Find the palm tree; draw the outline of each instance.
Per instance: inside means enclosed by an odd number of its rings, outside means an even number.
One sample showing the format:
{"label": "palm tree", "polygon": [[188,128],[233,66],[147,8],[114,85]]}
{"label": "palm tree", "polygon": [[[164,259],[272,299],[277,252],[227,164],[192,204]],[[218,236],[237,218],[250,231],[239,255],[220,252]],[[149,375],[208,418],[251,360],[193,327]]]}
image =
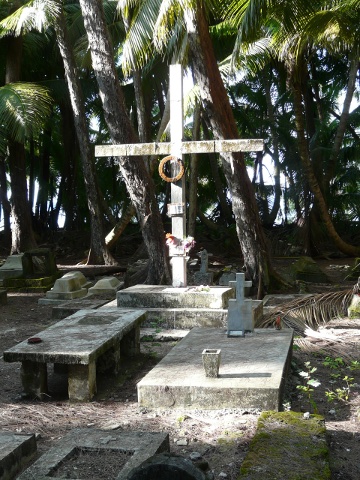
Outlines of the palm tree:
{"label": "palm tree", "polygon": [[[236,56],[243,42],[262,36],[262,26],[270,25],[267,32],[271,40],[272,52],[285,62],[288,72],[288,79],[292,94],[299,154],[304,174],[315,201],[316,208],[329,236],[340,251],[351,256],[359,256],[360,248],[343,241],[336,231],[329,213],[328,202],[326,196],[335,168],[341,146],[348,123],[350,103],[354,93],[356,76],[359,66],[358,22],[360,3],[355,0],[326,2],[320,0],[316,2],[299,1],[278,3],[271,0],[259,2],[249,1],[234,1],[227,5],[226,12],[230,19],[239,29]],[[311,147],[312,138],[315,138],[315,127],[313,114],[312,95],[308,73],[309,59],[315,56],[322,47],[332,54],[349,54],[350,58],[348,64],[349,72],[345,99],[329,160],[324,171],[320,167],[319,149]],[[316,175],[316,171],[322,171],[321,175]]]}
{"label": "palm tree", "polygon": [[[125,143],[137,143],[137,137],[131,124],[126,110],[124,98],[116,72],[110,39],[106,25],[102,3],[98,0],[85,1],[81,0],[80,4],[90,47],[93,67],[96,76],[105,117],[112,141],[116,144]],[[150,284],[170,283],[170,272],[165,248],[164,231],[155,195],[154,183],[150,176],[143,159],[135,157],[133,159],[119,158],[120,170],[126,185],[131,201],[135,206],[143,237],[149,256],[149,263],[146,282]]]}
{"label": "palm tree", "polygon": [[[57,3],[44,1],[40,4],[32,0],[12,14],[10,18],[3,20],[3,24],[7,30],[19,34],[36,28],[41,30],[49,25],[49,21],[54,24],[58,46],[63,60],[67,84],[69,91],[78,143],[80,149],[91,224],[91,248],[87,263],[106,264],[116,263],[105,244],[105,237],[95,172],[93,151],[90,145],[89,135],[83,97],[73,52],[69,42],[64,12]],[[43,23],[37,20],[44,13]]]}
{"label": "palm tree", "polygon": [[[176,45],[172,42],[174,58],[181,59],[182,47],[182,39],[186,38],[189,49],[189,59],[192,69],[194,80],[198,84],[203,108],[209,121],[214,138],[232,139],[240,137],[214,52],[206,18],[208,12],[205,3],[199,0],[193,4],[191,9],[176,2],[170,3],[170,8],[165,8],[164,2],[143,2],[137,11],[128,40],[130,45],[124,47],[124,56],[128,67],[137,55],[137,62],[145,61],[149,58],[150,46],[149,38],[154,38],[155,45],[161,48],[170,42],[170,38],[176,38]],[[235,220],[237,233],[248,276],[258,288],[258,295],[262,296],[264,291],[270,287],[270,277],[278,278],[272,268],[261,225],[252,184],[248,176],[243,155],[236,153],[222,154],[222,164],[228,187],[232,200],[232,207]]]}

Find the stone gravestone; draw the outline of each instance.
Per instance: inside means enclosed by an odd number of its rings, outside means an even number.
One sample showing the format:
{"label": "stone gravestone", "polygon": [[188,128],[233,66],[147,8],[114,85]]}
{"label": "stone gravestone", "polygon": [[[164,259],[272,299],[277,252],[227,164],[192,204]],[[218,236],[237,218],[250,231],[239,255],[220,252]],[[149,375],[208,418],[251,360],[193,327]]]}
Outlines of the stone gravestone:
{"label": "stone gravestone", "polygon": [[203,249],[199,254],[201,262],[200,266],[200,270],[199,272],[195,272],[194,277],[194,284],[197,285],[211,285],[213,282],[213,273],[208,271],[208,261],[209,255],[207,251],[208,250]]}
{"label": "stone gravestone", "polygon": [[0,280],[11,278],[19,278],[23,276],[23,262],[22,264],[23,253],[18,255],[12,255],[7,258],[5,262],[0,268]]}
{"label": "stone gravestone", "polygon": [[236,288],[236,299],[230,299],[228,305],[228,315],[227,320],[228,328],[227,337],[244,336],[246,332],[251,332],[254,330],[254,326],[252,308],[252,299],[245,299],[245,287],[250,287],[252,283],[251,281],[245,281],[245,273],[236,273],[236,282],[229,282],[229,285]]}

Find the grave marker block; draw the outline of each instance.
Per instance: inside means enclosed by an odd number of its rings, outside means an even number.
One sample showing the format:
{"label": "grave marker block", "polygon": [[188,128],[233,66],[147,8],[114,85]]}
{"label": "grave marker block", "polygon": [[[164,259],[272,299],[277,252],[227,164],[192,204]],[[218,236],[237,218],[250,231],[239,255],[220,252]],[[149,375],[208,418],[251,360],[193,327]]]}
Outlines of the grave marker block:
{"label": "grave marker block", "polygon": [[245,299],[245,295],[244,293],[245,287],[248,287],[252,285],[252,281],[245,281],[245,273],[236,273],[236,282],[229,282],[230,286],[234,286],[236,289],[236,299],[230,299],[228,305],[228,316],[227,320],[228,324],[227,337],[241,336],[245,336],[245,332],[254,332],[254,325],[252,311],[252,299]]}

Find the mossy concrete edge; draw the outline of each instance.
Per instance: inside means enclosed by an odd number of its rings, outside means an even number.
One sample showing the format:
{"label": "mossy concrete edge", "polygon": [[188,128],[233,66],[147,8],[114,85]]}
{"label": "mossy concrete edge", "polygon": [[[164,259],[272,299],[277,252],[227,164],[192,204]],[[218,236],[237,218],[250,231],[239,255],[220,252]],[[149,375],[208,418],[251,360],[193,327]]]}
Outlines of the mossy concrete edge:
{"label": "mossy concrete edge", "polygon": [[329,451],[326,439],[326,431],[324,418],[319,415],[312,415],[307,420],[302,413],[289,411],[285,412],[265,411],[260,415],[256,433],[250,444],[249,450],[241,467],[238,480],[329,480],[331,475],[329,463]]}

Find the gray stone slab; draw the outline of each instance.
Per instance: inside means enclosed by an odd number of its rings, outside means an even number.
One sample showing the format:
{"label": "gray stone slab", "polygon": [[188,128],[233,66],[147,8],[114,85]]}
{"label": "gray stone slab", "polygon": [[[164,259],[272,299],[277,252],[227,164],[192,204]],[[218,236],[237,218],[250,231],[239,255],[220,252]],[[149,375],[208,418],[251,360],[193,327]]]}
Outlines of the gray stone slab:
{"label": "gray stone slab", "polygon": [[109,349],[109,344],[134,328],[134,320],[139,326],[146,318],[146,312],[142,310],[119,309],[109,311],[105,309],[92,311],[81,310],[61,321],[60,321],[33,336],[43,340],[39,343],[29,344],[27,340],[20,343],[4,352],[4,361],[13,362],[27,360],[48,363],[77,364],[87,364],[98,355],[99,351],[104,349],[104,343]]}
{"label": "gray stone slab", "polygon": [[[227,326],[227,319],[228,309],[192,308],[146,308],[148,322],[158,322],[162,324],[166,324],[166,328],[170,328],[189,329],[195,327],[212,327],[221,328]],[[261,300],[252,300],[253,318],[254,323],[261,319],[263,314],[263,305]],[[117,309],[117,301],[111,301],[98,309]]]}
{"label": "gray stone slab", "polygon": [[[264,410],[279,410],[282,403],[285,376],[291,356],[293,332],[290,328],[280,331],[265,329],[257,329],[246,337],[228,338],[225,329],[195,328],[173,348],[165,358],[138,383],[138,401],[141,406],[157,408],[200,408],[204,409],[233,408],[248,408]],[[221,363],[218,378],[206,378],[202,363],[202,353],[203,349],[221,349]]]}
{"label": "gray stone slab", "polygon": [[22,277],[23,273],[23,266],[22,262],[23,254],[17,255],[11,255],[7,258],[5,262],[0,268],[0,279],[14,278],[18,278]]}
{"label": "gray stone slab", "polygon": [[15,434],[11,432],[0,432],[0,476],[1,480],[9,480],[14,479],[16,475],[20,470],[33,456],[36,452],[37,446],[35,436],[34,434]]}
{"label": "gray stone slab", "polygon": [[22,361],[20,375],[24,391],[27,395],[42,398],[47,394],[47,363],[62,364],[68,366],[68,387],[69,399],[73,401],[90,401],[96,392],[96,364],[107,356],[109,365],[116,374],[120,369],[120,354],[132,356],[140,352],[140,326],[146,319],[146,312],[142,310],[129,310],[125,309],[105,310],[82,310],[42,331],[30,339],[19,344],[4,352],[3,357],[4,361],[11,362]]}
{"label": "gray stone slab", "polygon": [[84,298],[84,299],[69,301],[54,305],[52,309],[52,318],[57,320],[61,320],[75,313],[80,310],[95,310],[100,307],[104,306],[108,303],[108,299],[90,299]]}
{"label": "gray stone slab", "polygon": [[226,308],[230,298],[234,298],[235,293],[232,288],[220,287],[175,287],[144,285],[137,285],[117,292],[117,307],[150,308],[200,308],[221,309]]}
{"label": "gray stone slab", "polygon": [[126,480],[131,471],[143,462],[155,454],[169,451],[169,438],[168,434],[160,432],[135,432],[94,430],[88,428],[86,429],[77,429],[73,430],[59,441],[57,445],[48,451],[30,467],[18,477],[18,480],[48,480],[56,471],[61,463],[76,453],[77,449],[90,450],[109,450],[123,452],[131,452],[132,454],[127,462],[122,468],[120,467],[116,480]]}

